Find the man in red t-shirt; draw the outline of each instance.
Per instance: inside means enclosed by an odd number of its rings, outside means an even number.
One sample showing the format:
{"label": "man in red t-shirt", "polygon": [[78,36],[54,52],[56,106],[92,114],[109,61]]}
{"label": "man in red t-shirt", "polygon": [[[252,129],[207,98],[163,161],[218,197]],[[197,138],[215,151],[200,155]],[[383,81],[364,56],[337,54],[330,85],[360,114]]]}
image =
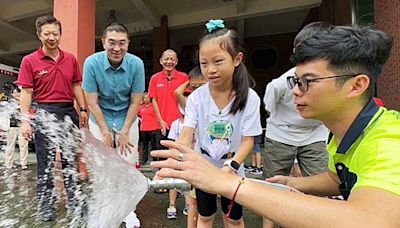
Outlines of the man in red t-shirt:
{"label": "man in red t-shirt", "polygon": [[[58,132],[51,136],[46,129],[50,127],[54,124],[61,128],[54,131],[66,130],[71,131],[72,126],[64,122],[64,117],[68,116],[76,126],[84,127],[87,123],[87,116],[84,101],[83,93],[80,86],[82,79],[76,59],[72,54],[63,51],[59,49],[60,39],[62,31],[60,22],[54,16],[45,16],[37,18],[36,23],[37,35],[42,44],[40,48],[34,52],[24,57],[21,63],[17,84],[22,87],[21,94],[21,107],[22,119],[21,132],[27,139],[32,140],[32,130],[29,112],[32,102],[32,98],[36,101],[38,110],[44,110],[57,118],[57,122],[51,123],[46,120],[38,118],[34,119],[36,128],[34,141],[35,145],[37,161],[37,193],[40,205],[40,220],[47,221],[55,220],[55,210],[54,179],[53,174],[54,168],[55,150],[60,149],[62,152],[62,167],[67,170],[63,172],[64,182],[67,193],[69,210],[74,210],[78,203],[73,195],[76,188],[75,178],[76,172],[76,167],[75,160],[78,147],[78,140],[66,138],[67,132]],[[79,125],[79,118],[74,107],[74,98],[80,107],[80,112],[81,122]],[[66,143],[68,139],[72,143]],[[69,145],[60,145],[64,143]]]}
{"label": "man in red t-shirt", "polygon": [[[176,65],[178,64],[178,60],[177,55],[175,51],[171,49],[166,49],[163,53],[160,59],[160,63],[163,68],[163,70],[153,75],[150,80],[149,87],[149,96],[152,100],[157,119],[160,124],[161,128],[161,138],[165,140],[168,134],[168,130],[174,120],[178,119],[181,115],[178,107],[178,103],[176,98],[174,95],[174,91],[182,84],[189,80],[187,74],[176,70]],[[158,149],[163,148],[158,145]]]}
{"label": "man in red t-shirt", "polygon": [[[153,105],[156,117],[162,129],[155,132],[157,147],[157,149],[166,149],[160,144],[160,140],[167,139],[169,129],[173,121],[180,118],[181,114],[178,107],[178,102],[173,92],[181,85],[189,80],[188,76],[187,74],[176,70],[176,66],[178,62],[177,53],[171,49],[166,49],[163,53],[160,59],[160,63],[163,68],[163,70],[153,75],[150,80],[149,87],[149,96],[152,100]],[[175,201],[177,193],[176,190],[171,190],[169,193],[170,206],[167,210],[167,216],[170,220],[176,218],[176,214]]]}

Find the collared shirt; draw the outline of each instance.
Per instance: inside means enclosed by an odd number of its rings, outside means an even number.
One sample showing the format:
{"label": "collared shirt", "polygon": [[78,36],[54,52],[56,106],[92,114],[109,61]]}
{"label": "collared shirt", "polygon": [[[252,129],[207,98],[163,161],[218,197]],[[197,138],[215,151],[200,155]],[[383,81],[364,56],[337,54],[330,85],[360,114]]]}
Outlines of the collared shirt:
{"label": "collared shirt", "polygon": [[293,146],[304,146],[321,141],[326,141],[328,137],[328,130],[321,121],[302,118],[296,109],[292,92],[292,90],[288,88],[286,76],[293,76],[296,68],[292,68],[281,76],[273,80],[267,85],[264,98],[265,108],[271,114],[267,120],[266,137],[278,142]]}
{"label": "collared shirt", "polygon": [[346,200],[352,191],[360,187],[371,187],[384,190],[400,196],[400,113],[393,110],[388,110],[382,107],[378,107],[371,99],[358,116],[346,133],[339,145],[337,143],[337,139],[334,135],[327,148],[329,155],[329,170],[337,174],[341,182],[339,189]]}
{"label": "collared shirt", "polygon": [[17,84],[25,88],[33,88],[33,97],[38,103],[45,102],[53,103],[56,102],[73,102],[74,98],[73,88],[73,84],[80,83],[82,79],[76,58],[71,54],[61,50],[58,58],[55,62],[51,57],[45,55],[41,47],[39,49],[23,58],[20,69]]}
{"label": "collared shirt", "polygon": [[[128,109],[130,105],[130,97],[132,93],[142,93],[144,90],[144,65],[142,60],[137,56],[127,53],[125,55],[120,66],[115,69],[111,66],[105,51],[103,51],[90,55],[85,61],[83,71],[83,82],[82,87],[85,92],[90,93],[97,93],[98,97],[98,103],[103,113],[106,123],[109,128],[115,127],[121,130],[125,121]],[[90,116],[91,120],[95,122],[95,117],[91,114]]]}
{"label": "collared shirt", "polygon": [[149,92],[148,94],[150,98],[156,98],[157,100],[161,115],[163,119],[167,124],[169,128],[172,122],[177,119],[181,116],[181,114],[178,107],[178,103],[176,97],[174,96],[174,92],[178,87],[184,83],[189,80],[187,74],[174,70],[171,77],[168,81],[167,75],[162,71],[155,74],[151,77],[149,85]]}

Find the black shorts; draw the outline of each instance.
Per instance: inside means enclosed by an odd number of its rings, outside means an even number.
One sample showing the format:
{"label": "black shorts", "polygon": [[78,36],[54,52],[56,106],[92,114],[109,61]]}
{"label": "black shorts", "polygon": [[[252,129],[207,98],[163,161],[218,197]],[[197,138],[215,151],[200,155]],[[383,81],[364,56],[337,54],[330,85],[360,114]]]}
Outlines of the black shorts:
{"label": "black shorts", "polygon": [[[201,216],[207,217],[212,215],[216,213],[217,209],[217,205],[216,198],[217,200],[217,195],[204,192],[196,188],[195,190],[196,192],[197,205],[198,211]],[[238,220],[242,218],[243,214],[242,210],[242,206],[240,204],[234,203],[230,214],[230,218],[233,220]],[[221,204],[222,210],[225,215],[227,214],[229,210],[228,207],[231,201],[231,200],[221,196]]]}

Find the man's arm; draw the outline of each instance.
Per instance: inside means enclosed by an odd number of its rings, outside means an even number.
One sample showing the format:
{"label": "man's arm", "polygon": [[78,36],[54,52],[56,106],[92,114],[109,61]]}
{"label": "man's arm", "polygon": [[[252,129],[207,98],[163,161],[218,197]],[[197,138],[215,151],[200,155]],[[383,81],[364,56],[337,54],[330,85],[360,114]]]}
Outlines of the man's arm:
{"label": "man's arm", "polygon": [[153,107],[156,115],[156,117],[158,121],[159,122],[161,127],[161,131],[162,135],[166,136],[167,124],[162,118],[159,107],[158,103],[156,98],[152,98]]}
{"label": "man's arm", "polygon": [[130,99],[130,103],[125,120],[124,124],[120,132],[120,136],[118,141],[118,145],[121,149],[121,153],[125,153],[126,149],[127,151],[127,146],[130,145],[128,136],[129,130],[133,122],[136,120],[137,114],[141,99],[142,99],[143,93],[131,93]]}
{"label": "man's arm", "polygon": [[130,100],[130,106],[129,106],[127,114],[121,133],[127,134],[133,122],[136,120],[138,109],[140,105],[141,100],[143,96],[143,93],[131,93]]}
{"label": "man's arm", "polygon": [[105,145],[112,146],[112,141],[111,132],[110,132],[106,123],[101,109],[98,104],[98,94],[96,93],[91,93],[85,92],[86,97],[90,110],[94,117],[98,126],[99,127],[102,134],[103,142]]}
{"label": "man's arm", "polygon": [[[264,217],[266,217],[285,227],[390,227],[400,227],[400,196],[378,189],[372,188],[360,188],[353,191],[348,201],[335,200],[273,189],[269,187],[253,183],[249,181],[245,181],[238,191],[235,201],[245,207]],[[239,177],[234,177],[235,181],[221,194],[231,199],[238,184]]]}
{"label": "man's arm", "polygon": [[263,100],[265,107],[265,109],[269,116],[271,111],[276,111],[278,105],[282,96],[288,89],[286,84],[282,85],[281,78],[277,78],[279,79],[275,79],[266,85],[265,94]]}
{"label": "man's arm", "polygon": [[[281,190],[245,179],[243,183],[238,188],[239,182],[242,178],[232,174],[224,172],[218,169],[196,152],[182,145],[172,142],[163,142],[164,146],[172,148],[174,150],[164,151],[152,151],[151,155],[155,157],[169,158],[166,160],[152,163],[152,168],[166,168],[156,172],[162,179],[167,177],[184,179],[192,183],[195,187],[214,194],[219,194],[228,198],[232,199],[236,191],[235,203],[236,202],[262,216],[268,218],[284,227],[400,227],[400,196],[381,189],[370,187],[360,187],[353,190],[348,201],[336,200],[309,195],[288,191]],[[184,154],[182,165],[178,171],[176,161],[178,157],[177,151]]]}
{"label": "man's arm", "polygon": [[271,178],[266,179],[267,181],[277,183],[284,184],[292,187],[304,193],[309,194],[321,196],[336,196],[341,194],[338,189],[340,181],[336,174],[331,172],[332,171],[328,171],[321,174],[313,176],[305,177],[291,177],[278,175]]}
{"label": "man's arm", "polygon": [[32,140],[32,129],[30,123],[30,110],[32,99],[33,89],[31,88],[22,88],[21,93],[20,103],[21,115],[22,115],[21,122],[21,132],[24,137],[29,140]]}
{"label": "man's arm", "polygon": [[[82,89],[79,83],[74,83],[73,86],[73,92],[76,100],[80,108],[85,108],[84,97]],[[87,127],[87,123],[88,119],[87,112],[83,112],[79,110],[80,115],[80,127]]]}

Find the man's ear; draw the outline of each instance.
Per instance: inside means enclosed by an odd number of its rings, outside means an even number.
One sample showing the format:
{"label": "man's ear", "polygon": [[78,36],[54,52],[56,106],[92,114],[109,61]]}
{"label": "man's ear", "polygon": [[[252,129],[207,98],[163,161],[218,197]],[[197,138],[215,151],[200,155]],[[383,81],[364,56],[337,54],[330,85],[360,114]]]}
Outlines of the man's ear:
{"label": "man's ear", "polygon": [[242,62],[243,58],[243,54],[244,53],[240,52],[235,56],[234,61],[235,67],[236,67]]}
{"label": "man's ear", "polygon": [[369,87],[371,82],[370,78],[366,75],[365,74],[361,74],[356,76],[351,80],[350,88],[348,93],[348,97],[355,97],[362,96]]}
{"label": "man's ear", "polygon": [[101,41],[104,49],[106,49],[105,46],[105,39],[103,38],[101,38]]}

